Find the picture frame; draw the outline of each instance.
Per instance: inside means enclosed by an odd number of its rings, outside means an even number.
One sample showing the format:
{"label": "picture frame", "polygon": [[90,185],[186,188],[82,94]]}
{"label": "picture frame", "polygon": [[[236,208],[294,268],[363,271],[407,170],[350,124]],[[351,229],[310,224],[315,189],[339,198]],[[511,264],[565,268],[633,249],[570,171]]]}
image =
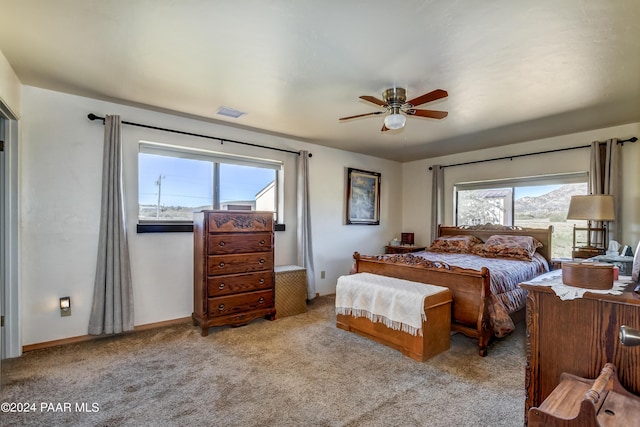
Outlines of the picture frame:
{"label": "picture frame", "polygon": [[381,175],[380,173],[361,170],[353,168],[347,168],[346,214],[346,225],[380,225],[380,187]]}

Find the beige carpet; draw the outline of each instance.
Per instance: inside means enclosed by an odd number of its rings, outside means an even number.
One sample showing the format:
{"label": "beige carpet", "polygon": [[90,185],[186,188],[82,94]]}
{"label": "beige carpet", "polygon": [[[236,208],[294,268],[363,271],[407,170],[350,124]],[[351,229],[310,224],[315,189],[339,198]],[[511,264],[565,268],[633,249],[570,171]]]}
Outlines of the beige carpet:
{"label": "beige carpet", "polygon": [[335,327],[334,297],[319,297],[310,304],[308,313],[270,321],[259,319],[246,326],[212,328],[208,337],[201,337],[197,329],[187,324],[26,353],[20,358],[3,361],[1,402],[35,403],[35,413],[0,413],[0,425],[8,426],[328,426],[522,426],[525,394],[524,385],[525,350],[523,324],[508,337],[492,344],[487,358],[478,357],[476,341],[457,334],[452,335],[452,349],[421,364],[391,349]]}

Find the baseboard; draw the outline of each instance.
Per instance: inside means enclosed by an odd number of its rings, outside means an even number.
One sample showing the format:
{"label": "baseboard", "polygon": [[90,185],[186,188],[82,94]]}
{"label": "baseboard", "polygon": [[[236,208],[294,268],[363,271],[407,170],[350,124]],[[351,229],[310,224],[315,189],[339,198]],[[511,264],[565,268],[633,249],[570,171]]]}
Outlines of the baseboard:
{"label": "baseboard", "polygon": [[[26,345],[21,348],[23,353],[35,350],[71,344],[105,338],[110,337],[114,335],[84,335],[73,337],[27,345]],[[134,333],[157,328],[171,326],[191,322],[191,317],[185,317],[176,319],[135,326],[133,331],[124,333],[127,334]]]}

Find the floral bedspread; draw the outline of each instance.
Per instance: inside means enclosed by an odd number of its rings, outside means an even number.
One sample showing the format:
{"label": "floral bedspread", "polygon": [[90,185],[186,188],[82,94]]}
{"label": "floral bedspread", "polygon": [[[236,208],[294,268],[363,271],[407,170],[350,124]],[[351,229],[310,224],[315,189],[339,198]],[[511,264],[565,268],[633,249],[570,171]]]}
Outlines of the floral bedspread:
{"label": "floral bedspread", "polygon": [[[476,270],[486,267],[490,270],[490,284],[491,296],[489,304],[489,310],[491,326],[495,336],[502,337],[514,330],[515,326],[509,314],[519,310],[526,305],[526,291],[518,286],[520,283],[530,280],[539,275],[549,271],[548,263],[542,255],[535,253],[531,261],[518,260],[499,258],[490,258],[469,254],[430,252],[424,251],[407,254],[426,259],[436,263],[443,263],[453,266]],[[390,257],[386,255],[382,257]]]}

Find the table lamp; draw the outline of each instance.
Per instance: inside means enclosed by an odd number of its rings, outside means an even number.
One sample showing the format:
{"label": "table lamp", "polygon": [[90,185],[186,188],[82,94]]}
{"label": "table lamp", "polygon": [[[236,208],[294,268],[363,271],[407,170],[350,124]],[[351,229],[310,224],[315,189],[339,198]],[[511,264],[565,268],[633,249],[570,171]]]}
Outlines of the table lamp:
{"label": "table lamp", "polygon": [[[583,220],[587,220],[587,228],[576,228],[574,224],[574,258],[589,257],[605,253],[607,241],[607,228],[605,222],[615,220],[614,205],[614,198],[610,195],[578,195],[571,197],[567,219]],[[584,229],[587,233],[586,246],[578,246],[576,239],[576,231]],[[601,227],[593,227],[592,221],[602,222]]]}

